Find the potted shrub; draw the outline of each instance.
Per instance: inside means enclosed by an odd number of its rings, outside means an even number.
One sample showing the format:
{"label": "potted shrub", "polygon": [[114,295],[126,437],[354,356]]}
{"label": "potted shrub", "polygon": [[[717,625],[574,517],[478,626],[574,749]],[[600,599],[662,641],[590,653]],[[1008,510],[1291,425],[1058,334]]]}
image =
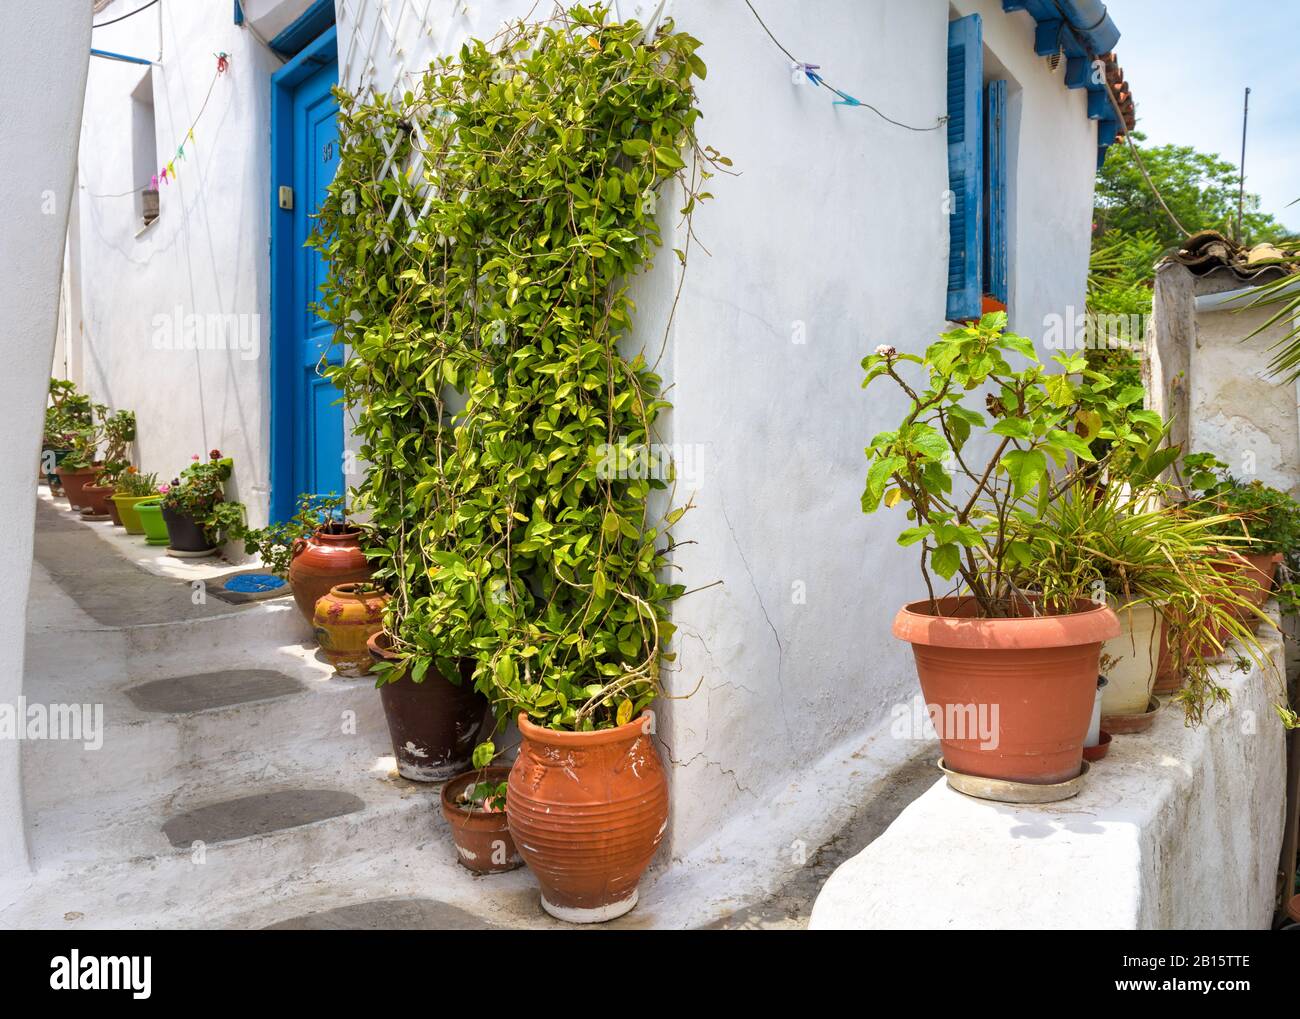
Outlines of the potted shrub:
{"label": "potted shrub", "polygon": [[[625,355],[633,313],[627,282],[650,265],[661,238],[652,200],[666,180],[676,180],[689,216],[719,155],[696,141],[693,78],[704,74],[696,40],[666,24],[649,38],[640,24],[608,22],[604,10],[574,5],[557,22],[515,24],[489,43],[471,40],[454,56],[438,59],[408,97],[356,96],[340,99],[341,165],[322,207],[313,243],[331,260],[322,305],[349,357],[326,370],[356,412],[366,470],[356,500],[380,536],[368,551],[376,577],[393,595],[384,633],[374,638],[382,695],[431,687],[430,698],[476,687],[495,707],[499,724],[518,718],[523,742],[508,781],[507,820],[521,854],[539,881],[544,908],[569,921],[607,920],[634,907],[638,884],[667,827],[667,791],[649,712],[672,633],[667,606],[684,588],[667,580],[672,528],[687,506],[656,516],[650,501],[672,478],[627,464],[650,451],[659,414],[669,405],[647,354]],[[419,122],[419,153],[437,176],[376,186],[385,160],[414,157],[414,136],[393,126]],[[499,117],[501,108],[564,133],[564,163]],[[389,244],[390,212],[399,200],[422,209],[412,237]],[[392,142],[389,154],[366,142],[378,134]]]}
{"label": "potted shrub", "polygon": [[215,554],[224,534],[242,529],[243,504],[225,501],[224,487],[233,470],[233,459],[221,455],[220,450],[212,449],[206,462],[196,454],[191,465],[169,483],[160,486],[162,516],[167,528],[170,552],[186,557],[198,557]]}
{"label": "potted shrub", "polygon": [[362,547],[365,529],[349,520],[343,499],[332,493],[325,497],[303,494],[299,496],[297,512],[291,520],[244,532],[245,552],[258,555],[268,569],[289,582],[298,609],[309,622],[314,622],[316,602],[336,585],[368,581],[373,573]]}
{"label": "potted shrub", "polygon": [[[1006,314],[993,312],[974,324],[946,332],[919,357],[884,345],[863,360],[866,387],[886,379],[904,392],[909,406],[898,427],[875,436],[866,451],[871,463],[861,504],[864,512],[905,505],[909,524],[899,534],[899,544],[921,546],[921,573],[929,596],[901,608],[892,632],[912,645],[924,698],[948,719],[984,717],[976,733],[945,726],[940,733],[946,766],[964,774],[1034,784],[1061,784],[1078,776],[1096,687],[1102,644],[1121,632],[1114,610],[1089,600],[1089,584],[1061,574],[1046,588],[1033,585],[1031,535],[1058,493],[1101,469],[1089,443],[1106,437],[1119,408],[1105,396],[1111,381],[1088,368],[1084,357],[1057,357],[1063,372],[1048,375],[1028,339],[1004,331]],[[1022,359],[1026,366],[1013,369],[1007,357]]]}
{"label": "potted shrub", "polygon": [[103,429],[105,446],[104,467],[97,481],[97,485],[107,490],[102,496],[102,506],[117,526],[124,526],[118,506],[112,499],[123,476],[129,470],[133,470],[129,456],[129,447],[136,437],[136,417],[134,412],[122,410],[111,414],[104,420]]}
{"label": "potted shrub", "polygon": [[109,520],[111,516],[109,509],[109,499],[114,490],[112,486],[104,483],[103,471],[96,471],[93,477],[82,485],[82,497],[84,504],[81,511],[83,519],[92,520]]}
{"label": "potted shrub", "polygon": [[507,781],[510,769],[503,766],[483,766],[457,775],[443,785],[440,798],[442,814],[450,826],[457,849],[459,864],[478,874],[500,873],[514,869],[523,864],[509,830],[507,815]]}
{"label": "potted shrub", "polygon": [[120,474],[116,481],[111,501],[116,508],[124,529],[131,534],[144,534],[144,528],[136,508],[142,501],[159,498],[157,473],[142,474],[133,465]]}
{"label": "potted shrub", "polygon": [[1278,567],[1287,555],[1293,555],[1300,546],[1300,505],[1286,493],[1265,485],[1260,481],[1242,482],[1231,475],[1226,464],[1211,454],[1201,453],[1184,457],[1184,467],[1188,474],[1188,487],[1199,496],[1195,504],[1201,512],[1224,515],[1226,519],[1216,525],[1216,532],[1227,539],[1238,539],[1242,543],[1233,546],[1235,566],[1232,573],[1246,601],[1260,607],[1269,599]]}
{"label": "potted shrub", "polygon": [[40,470],[44,475],[52,493],[57,494],[62,487],[56,469],[72,451],[76,432],[93,425],[94,410],[89,397],[79,394],[71,381],[50,378],[49,401],[46,409],[43,432]]}
{"label": "potted shrub", "polygon": [[462,771],[470,761],[488,716],[488,701],[473,686],[474,661],[464,656],[451,663],[413,654],[417,649],[384,628],[370,635],[367,644],[392,742],[398,774],[412,781],[440,782]]}
{"label": "potted shrub", "polygon": [[[1159,481],[1159,475],[1180,454],[1178,448],[1161,448],[1143,459],[1109,463],[1104,485],[1095,479],[1081,480],[1055,495],[1040,521],[1013,530],[1013,540],[1025,540],[1031,552],[1025,578],[1034,590],[1051,593],[1064,577],[1069,589],[1088,588],[1096,601],[1104,598],[1117,613],[1122,631],[1103,645],[1100,668],[1108,679],[1102,703],[1105,727],[1114,733],[1116,726],[1149,726],[1148,713],[1167,633],[1182,644],[1202,644],[1224,634],[1254,645],[1237,612],[1245,603],[1222,570],[1227,561],[1218,529],[1235,518],[1219,514],[1210,515],[1165,505],[1174,488]],[[1181,697],[1191,720],[1226,693],[1212,683],[1203,660],[1177,665],[1194,674],[1187,693]]]}

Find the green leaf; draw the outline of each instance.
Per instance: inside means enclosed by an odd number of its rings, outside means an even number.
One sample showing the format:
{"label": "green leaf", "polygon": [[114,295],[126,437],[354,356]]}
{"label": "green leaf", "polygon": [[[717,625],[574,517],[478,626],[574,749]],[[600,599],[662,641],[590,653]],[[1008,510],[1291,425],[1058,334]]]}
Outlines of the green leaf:
{"label": "green leaf", "polygon": [[935,572],[945,579],[951,579],[960,567],[961,559],[960,547],[955,544],[949,543],[940,545],[931,552],[931,565]]}
{"label": "green leaf", "polygon": [[1075,394],[1073,386],[1068,375],[1063,374],[1047,375],[1044,383],[1049,398],[1056,407],[1067,407],[1075,401]]}
{"label": "green leaf", "polygon": [[1087,442],[1075,434],[1059,429],[1051,429],[1048,434],[1051,442],[1073,453],[1080,459],[1091,462],[1097,460]]}
{"label": "green leaf", "polygon": [[1010,417],[999,419],[990,430],[994,434],[1005,436],[1015,439],[1024,440],[1031,438],[1033,431],[1031,423],[1023,418]]}
{"label": "green leaf", "polygon": [[1033,489],[1046,476],[1047,470],[1046,456],[1040,449],[1014,450],[1007,453],[1002,459],[1001,464],[1012,479],[1014,492],[1017,497],[1023,496]]}

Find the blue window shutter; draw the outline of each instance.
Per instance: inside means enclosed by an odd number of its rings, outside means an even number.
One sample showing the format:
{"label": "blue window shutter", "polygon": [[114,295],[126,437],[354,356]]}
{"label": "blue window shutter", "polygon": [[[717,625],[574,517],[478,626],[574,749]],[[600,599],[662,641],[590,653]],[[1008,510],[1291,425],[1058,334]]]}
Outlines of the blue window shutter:
{"label": "blue window shutter", "polygon": [[981,277],[982,249],[981,239],[983,178],[982,165],[982,131],[983,55],[981,18],[975,14],[949,22],[948,34],[947,101],[948,118],[947,127],[949,186],[952,196],[949,225],[950,237],[946,315],[949,320],[961,320],[978,317],[981,309],[982,285]]}
{"label": "blue window shutter", "polygon": [[985,156],[987,165],[985,202],[986,216],[985,264],[984,268],[985,292],[1004,303],[1008,301],[1007,175],[1007,133],[1006,129],[1007,81],[997,80],[989,83],[986,90]]}

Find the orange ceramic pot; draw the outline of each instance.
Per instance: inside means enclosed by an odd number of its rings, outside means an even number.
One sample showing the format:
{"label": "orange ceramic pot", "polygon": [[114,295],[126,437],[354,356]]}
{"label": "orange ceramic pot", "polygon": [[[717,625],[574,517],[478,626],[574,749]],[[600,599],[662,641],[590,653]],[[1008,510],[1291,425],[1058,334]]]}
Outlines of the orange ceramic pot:
{"label": "orange ceramic pot", "polygon": [[445,782],[441,791],[441,810],[452,831],[460,864],[473,872],[483,874],[498,873],[514,869],[523,864],[509,831],[506,810],[487,811],[480,809],[471,809],[460,801],[463,792],[481,783],[498,784],[507,780],[510,768],[502,766],[492,767],[463,773]]}
{"label": "orange ceramic pot", "polygon": [[318,642],[338,675],[352,677],[362,676],[369,672],[372,659],[367,644],[367,638],[383,629],[383,612],[389,597],[386,593],[362,582],[337,585],[316,601],[313,623]]}
{"label": "orange ceramic pot", "polygon": [[361,530],[344,524],[331,524],[316,530],[311,537],[294,539],[288,577],[298,608],[309,622],[314,622],[316,602],[336,585],[367,581],[373,573],[360,547]]}
{"label": "orange ceramic pot", "polygon": [[1073,613],[993,619],[978,617],[975,599],[950,597],[911,603],[900,610],[893,625],[893,635],[912,644],[921,689],[940,739],[946,766],[967,775],[1036,784],[1056,784],[1076,777],[1081,769],[1083,748],[1096,695],[1101,644],[1121,633],[1118,617],[1108,606],[1081,600]]}
{"label": "orange ceramic pot", "polygon": [[617,728],[586,732],[558,731],[537,727],[521,712],[518,721],[522,742],[508,781],[507,812],[510,831],[522,857],[539,881],[543,909],[559,919],[576,923],[600,922],[625,914],[637,904],[639,880],[661,842],[669,815],[666,777],[652,738],[653,714],[647,711],[639,718]]}

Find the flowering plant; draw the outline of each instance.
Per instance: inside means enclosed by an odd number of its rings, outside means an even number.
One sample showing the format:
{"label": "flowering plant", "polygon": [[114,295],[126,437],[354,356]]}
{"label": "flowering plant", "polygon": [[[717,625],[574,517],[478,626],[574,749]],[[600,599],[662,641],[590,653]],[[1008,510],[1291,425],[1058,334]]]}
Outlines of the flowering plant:
{"label": "flowering plant", "polygon": [[158,491],[162,496],[161,505],[164,510],[189,517],[202,528],[210,539],[215,541],[230,522],[231,506],[242,517],[242,506],[237,503],[226,504],[224,487],[233,470],[233,458],[223,457],[219,449],[213,449],[205,462],[195,455],[191,464],[169,483],[158,486]]}

